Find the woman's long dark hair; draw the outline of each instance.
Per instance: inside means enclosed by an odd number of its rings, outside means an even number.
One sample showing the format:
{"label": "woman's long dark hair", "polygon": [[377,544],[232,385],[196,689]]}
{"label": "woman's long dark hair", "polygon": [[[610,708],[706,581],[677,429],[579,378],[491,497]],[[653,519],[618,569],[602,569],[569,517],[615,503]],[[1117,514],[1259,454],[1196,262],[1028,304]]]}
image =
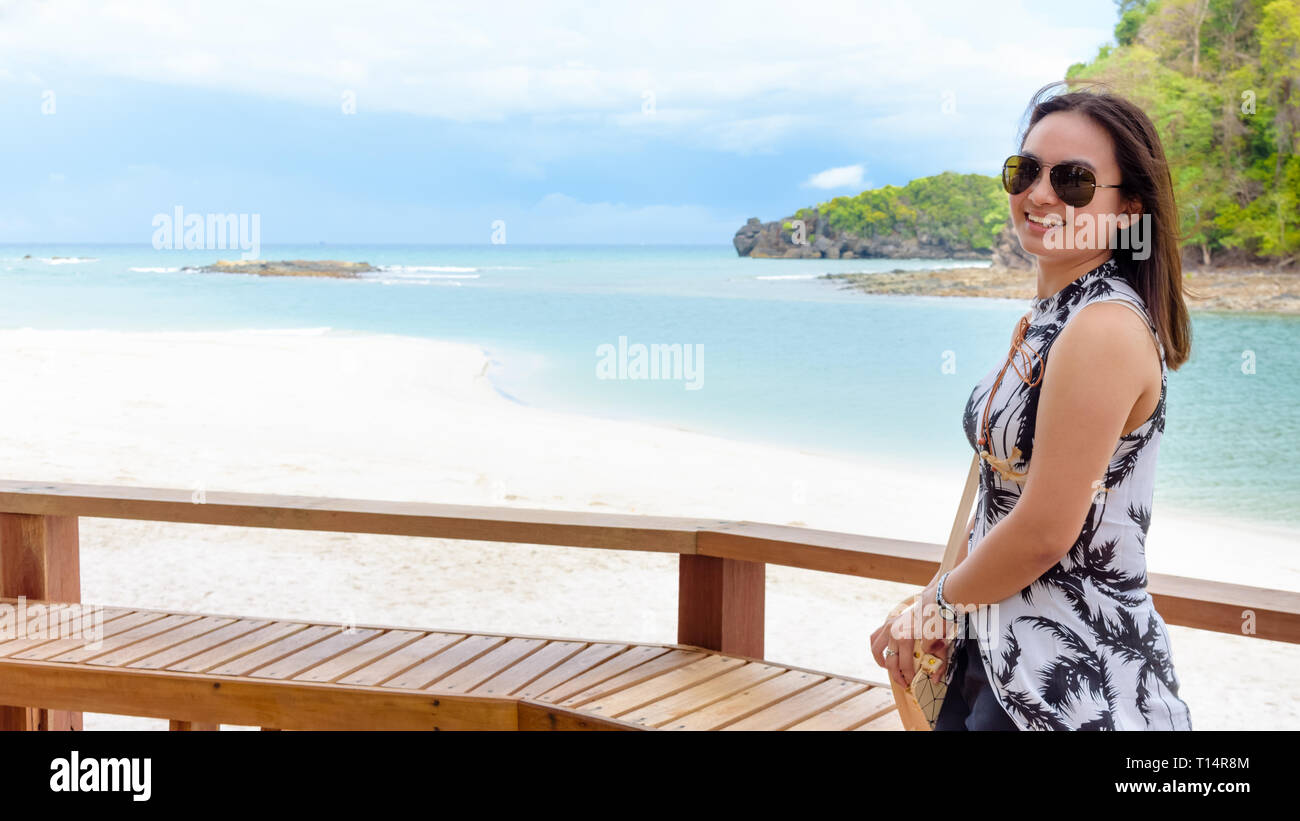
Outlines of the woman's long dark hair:
{"label": "woman's long dark hair", "polygon": [[1081,90],[1053,93],[1066,85],[1057,82],[1039,89],[1029,106],[1028,123],[1021,138],[1021,149],[1030,130],[1046,115],[1067,110],[1084,114],[1106,130],[1112,139],[1121,177],[1121,195],[1141,202],[1143,213],[1151,215],[1151,234],[1145,238],[1149,255],[1143,260],[1134,259],[1132,241],[1112,251],[1124,277],[1143,298],[1164,348],[1167,366],[1175,371],[1189,358],[1191,345],[1191,324],[1184,298],[1181,246],[1172,180],[1163,147],[1152,121],[1136,104],[1100,85]]}

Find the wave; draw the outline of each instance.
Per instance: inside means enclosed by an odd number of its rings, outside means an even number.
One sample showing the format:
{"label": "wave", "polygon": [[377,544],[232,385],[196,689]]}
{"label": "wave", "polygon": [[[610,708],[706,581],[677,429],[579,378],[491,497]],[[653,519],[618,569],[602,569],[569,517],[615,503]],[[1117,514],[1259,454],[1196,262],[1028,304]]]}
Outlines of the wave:
{"label": "wave", "polygon": [[169,273],[182,271],[182,269],[178,267],[131,267],[128,269],[132,272],[149,273]]}
{"label": "wave", "polygon": [[392,265],[388,266],[380,266],[380,270],[389,273],[402,273],[455,274],[462,275],[474,273],[481,269],[474,267],[442,266],[413,266]]}
{"label": "wave", "polygon": [[409,278],[391,279],[378,278],[371,280],[380,284],[389,285],[404,285],[449,286],[462,287],[463,283],[457,280],[460,278],[443,278],[440,280],[420,278]]}
{"label": "wave", "polygon": [[790,274],[786,275],[774,275],[760,276],[754,277],[758,280],[805,280],[818,278],[819,274]]}
{"label": "wave", "polygon": [[37,261],[52,265],[75,264],[94,262],[99,262],[98,258],[61,257],[50,257],[48,258],[41,258]]}

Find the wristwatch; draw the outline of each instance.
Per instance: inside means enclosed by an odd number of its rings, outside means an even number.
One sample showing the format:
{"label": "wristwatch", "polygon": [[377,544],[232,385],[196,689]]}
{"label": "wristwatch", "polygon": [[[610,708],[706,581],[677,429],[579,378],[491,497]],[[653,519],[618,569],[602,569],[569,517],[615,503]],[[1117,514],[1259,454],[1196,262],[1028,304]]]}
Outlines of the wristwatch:
{"label": "wristwatch", "polygon": [[944,599],[943,592],[944,584],[948,576],[951,571],[944,573],[939,580],[936,591],[936,602],[941,616],[946,622],[955,623],[958,618],[958,612]]}

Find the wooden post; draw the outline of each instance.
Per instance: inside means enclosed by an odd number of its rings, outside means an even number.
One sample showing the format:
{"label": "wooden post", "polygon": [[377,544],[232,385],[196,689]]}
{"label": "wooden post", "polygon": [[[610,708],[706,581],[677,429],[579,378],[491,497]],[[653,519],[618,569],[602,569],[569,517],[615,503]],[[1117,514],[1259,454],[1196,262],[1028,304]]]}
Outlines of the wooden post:
{"label": "wooden post", "polygon": [[678,643],[702,647],[719,652],[759,658],[764,657],[765,601],[765,563],[681,553],[679,565]]}
{"label": "wooden post", "polygon": [[219,731],[220,725],[215,723],[194,722],[177,720],[169,720],[169,731]]}
{"label": "wooden post", "polygon": [[[67,602],[80,602],[78,517],[69,515],[49,516],[26,514],[0,513],[0,597]],[[0,730],[82,730],[82,712],[56,711],[25,707],[3,706],[0,710]]]}

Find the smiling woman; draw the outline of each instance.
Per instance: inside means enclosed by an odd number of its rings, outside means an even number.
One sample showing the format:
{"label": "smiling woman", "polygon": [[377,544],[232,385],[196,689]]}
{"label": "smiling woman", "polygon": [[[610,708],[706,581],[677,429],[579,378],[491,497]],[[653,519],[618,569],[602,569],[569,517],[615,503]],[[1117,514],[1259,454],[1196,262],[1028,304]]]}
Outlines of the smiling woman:
{"label": "smiling woman", "polygon": [[[1036,97],[1020,153],[1008,160],[1003,175],[1013,222],[1024,249],[1037,258],[1037,295],[1017,327],[1007,359],[976,383],[961,420],[969,443],[982,459],[978,502],[965,551],[952,571],[934,579],[918,599],[927,619],[951,607],[956,638],[930,640],[927,650],[950,661],[932,675],[950,685],[935,729],[1192,729],[1188,707],[1179,697],[1167,629],[1146,590],[1145,540],[1151,515],[1157,453],[1165,425],[1166,369],[1186,361],[1190,336],[1175,236],[1172,187],[1161,144],[1149,119],[1133,103],[1108,93],[1085,91],[1049,96],[1050,86]],[[899,639],[909,642],[916,614],[908,610],[873,635],[875,658],[901,683],[912,679],[912,653],[897,654]],[[1063,242],[1061,235],[1083,218],[1116,227],[1088,243]],[[1150,252],[1140,256],[1123,230],[1133,231],[1141,218],[1149,226]]]}

